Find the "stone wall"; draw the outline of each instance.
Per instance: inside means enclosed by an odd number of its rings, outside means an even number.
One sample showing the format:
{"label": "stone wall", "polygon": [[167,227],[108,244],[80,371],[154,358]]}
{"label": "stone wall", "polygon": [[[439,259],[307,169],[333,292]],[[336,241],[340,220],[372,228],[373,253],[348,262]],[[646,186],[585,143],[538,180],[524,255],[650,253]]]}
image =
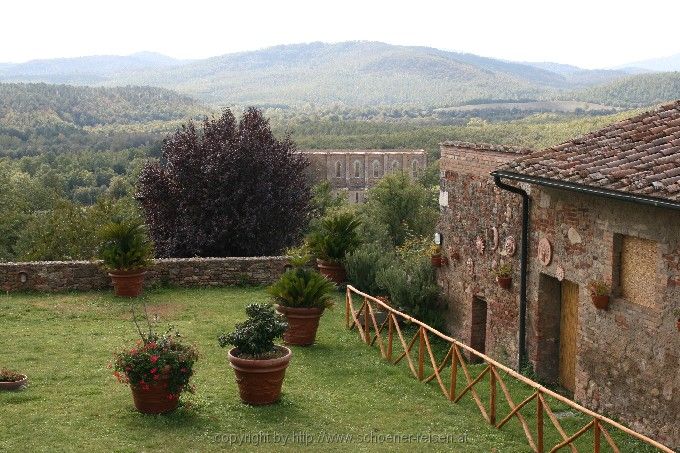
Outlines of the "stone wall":
{"label": "stone wall", "polygon": [[[574,399],[588,408],[619,419],[632,428],[675,448],[680,448],[680,334],[677,330],[674,310],[680,307],[680,212],[576,193],[521,184],[531,197],[528,284],[527,332],[528,359],[544,381],[557,382],[559,370],[560,288],[568,281],[578,285],[578,312],[576,330],[576,357]],[[486,300],[488,307],[484,346],[488,354],[515,368],[518,358],[519,255],[521,234],[521,197],[496,188],[489,172],[512,157],[513,150],[490,146],[453,143],[442,146],[441,211],[438,229],[443,235],[443,250],[450,263],[438,271],[438,278],[449,307],[449,326],[453,335],[466,342],[478,339],[479,332],[473,334],[474,297]],[[621,237],[633,237],[655,242],[656,248],[651,257],[631,257],[656,267],[655,277],[644,282],[644,291],[635,291],[648,296],[644,304],[625,299],[621,288]],[[604,280],[613,286],[614,296],[607,311],[596,309],[591,302],[588,286],[592,280]],[[489,271],[502,260],[513,265],[513,285],[510,291],[499,289]],[[552,249],[551,261],[546,265],[538,259],[539,242],[547,239]],[[510,256],[503,244],[508,237],[515,238],[516,252]]]}
{"label": "stone wall", "polygon": [[[543,293],[551,293],[546,287],[561,279],[579,284],[579,291],[576,372],[574,400],[594,410],[618,417],[631,427],[675,448],[680,447],[680,336],[673,311],[680,308],[680,212],[569,192],[533,187],[530,193],[533,201],[531,215],[531,252],[528,287],[528,334],[529,358],[538,369],[551,366],[556,360],[544,353],[553,335],[550,331],[551,319],[555,314],[541,308],[547,302]],[[588,285],[592,280],[603,280],[611,284],[618,279],[620,257],[617,252],[616,239],[619,234],[654,241],[658,247],[651,258],[656,266],[656,277],[644,283],[649,300],[643,305],[628,300],[616,290],[607,310],[597,310],[591,302]],[[538,243],[543,237],[552,244],[553,260],[545,267],[536,257]],[[646,257],[636,256],[631,259],[642,261]]]}
{"label": "stone wall", "polygon": [[[288,262],[287,258],[282,256],[268,257],[189,258],[183,259],[162,259],[154,260],[154,265],[148,270],[145,280],[145,286],[160,284],[178,286],[222,286],[240,284],[270,284],[282,274]],[[80,261],[53,262],[0,263],[0,290],[7,292],[28,291],[56,292],[61,291],[82,291],[106,289],[111,287],[110,279],[98,262]]]}
{"label": "stone wall", "polygon": [[[487,354],[511,366],[517,366],[518,324],[518,307],[519,255],[521,218],[520,211],[521,199],[517,196],[497,188],[488,174],[500,165],[517,157],[518,149],[509,147],[473,145],[459,142],[449,142],[442,146],[440,193],[440,217],[438,228],[443,237],[442,247],[443,253],[448,259],[448,265],[440,268],[437,276],[448,306],[448,327],[453,336],[469,344],[483,342]],[[513,269],[513,285],[510,290],[500,289],[492,272],[502,263],[510,264]],[[485,316],[475,309],[475,297],[486,301],[486,325],[481,332],[474,326]],[[509,254],[504,244],[508,238],[515,238],[515,253]]]}

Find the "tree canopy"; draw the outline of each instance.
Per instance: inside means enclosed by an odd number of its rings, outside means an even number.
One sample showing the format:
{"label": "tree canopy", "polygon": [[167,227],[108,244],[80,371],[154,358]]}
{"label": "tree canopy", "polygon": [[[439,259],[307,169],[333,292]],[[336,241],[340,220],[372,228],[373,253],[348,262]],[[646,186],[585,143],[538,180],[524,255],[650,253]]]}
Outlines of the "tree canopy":
{"label": "tree canopy", "polygon": [[277,140],[272,133],[268,121],[259,110],[250,107],[238,121],[228,108],[219,118],[205,118],[200,131],[192,121],[183,126],[163,143],[162,160],[148,163],[140,175],[137,197],[145,213],[150,232],[156,244],[157,255],[165,257],[218,256],[252,256],[277,254],[295,243],[308,221],[311,195],[304,176],[304,170],[308,163],[289,138]]}

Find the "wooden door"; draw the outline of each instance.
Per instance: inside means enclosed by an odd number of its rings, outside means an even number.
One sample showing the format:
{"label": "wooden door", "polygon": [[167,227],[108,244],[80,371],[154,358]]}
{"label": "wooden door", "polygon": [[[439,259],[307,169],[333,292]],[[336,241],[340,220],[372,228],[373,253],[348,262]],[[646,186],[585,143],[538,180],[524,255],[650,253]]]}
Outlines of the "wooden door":
{"label": "wooden door", "polygon": [[578,331],[578,314],[579,290],[577,284],[565,280],[561,282],[560,334],[559,349],[559,383],[565,388],[573,392],[575,388],[576,343]]}

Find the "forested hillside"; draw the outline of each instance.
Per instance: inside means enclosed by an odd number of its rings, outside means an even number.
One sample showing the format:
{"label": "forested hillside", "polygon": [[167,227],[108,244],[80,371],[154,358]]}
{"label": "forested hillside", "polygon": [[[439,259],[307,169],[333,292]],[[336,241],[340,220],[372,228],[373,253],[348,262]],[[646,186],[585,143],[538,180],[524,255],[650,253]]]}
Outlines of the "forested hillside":
{"label": "forested hillside", "polygon": [[37,84],[12,84],[0,84],[0,156],[7,155],[13,156],[34,155],[47,152],[61,153],[82,150],[112,150],[153,145],[163,133],[168,133],[177,122],[206,115],[211,110],[190,98],[166,89],[147,87],[78,87],[65,85]]}
{"label": "forested hillside", "polygon": [[605,84],[585,89],[569,96],[585,101],[623,107],[639,107],[659,104],[680,98],[680,72],[669,72],[665,73],[643,74],[631,76]]}

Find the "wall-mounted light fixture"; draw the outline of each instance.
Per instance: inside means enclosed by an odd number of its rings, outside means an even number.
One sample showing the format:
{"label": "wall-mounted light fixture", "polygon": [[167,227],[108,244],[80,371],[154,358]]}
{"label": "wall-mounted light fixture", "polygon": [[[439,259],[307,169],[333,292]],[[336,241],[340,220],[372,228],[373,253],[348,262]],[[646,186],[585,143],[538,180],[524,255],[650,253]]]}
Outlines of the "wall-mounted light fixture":
{"label": "wall-mounted light fixture", "polygon": [[442,244],[442,237],[441,233],[437,232],[434,235],[434,243],[437,245],[441,246]]}

